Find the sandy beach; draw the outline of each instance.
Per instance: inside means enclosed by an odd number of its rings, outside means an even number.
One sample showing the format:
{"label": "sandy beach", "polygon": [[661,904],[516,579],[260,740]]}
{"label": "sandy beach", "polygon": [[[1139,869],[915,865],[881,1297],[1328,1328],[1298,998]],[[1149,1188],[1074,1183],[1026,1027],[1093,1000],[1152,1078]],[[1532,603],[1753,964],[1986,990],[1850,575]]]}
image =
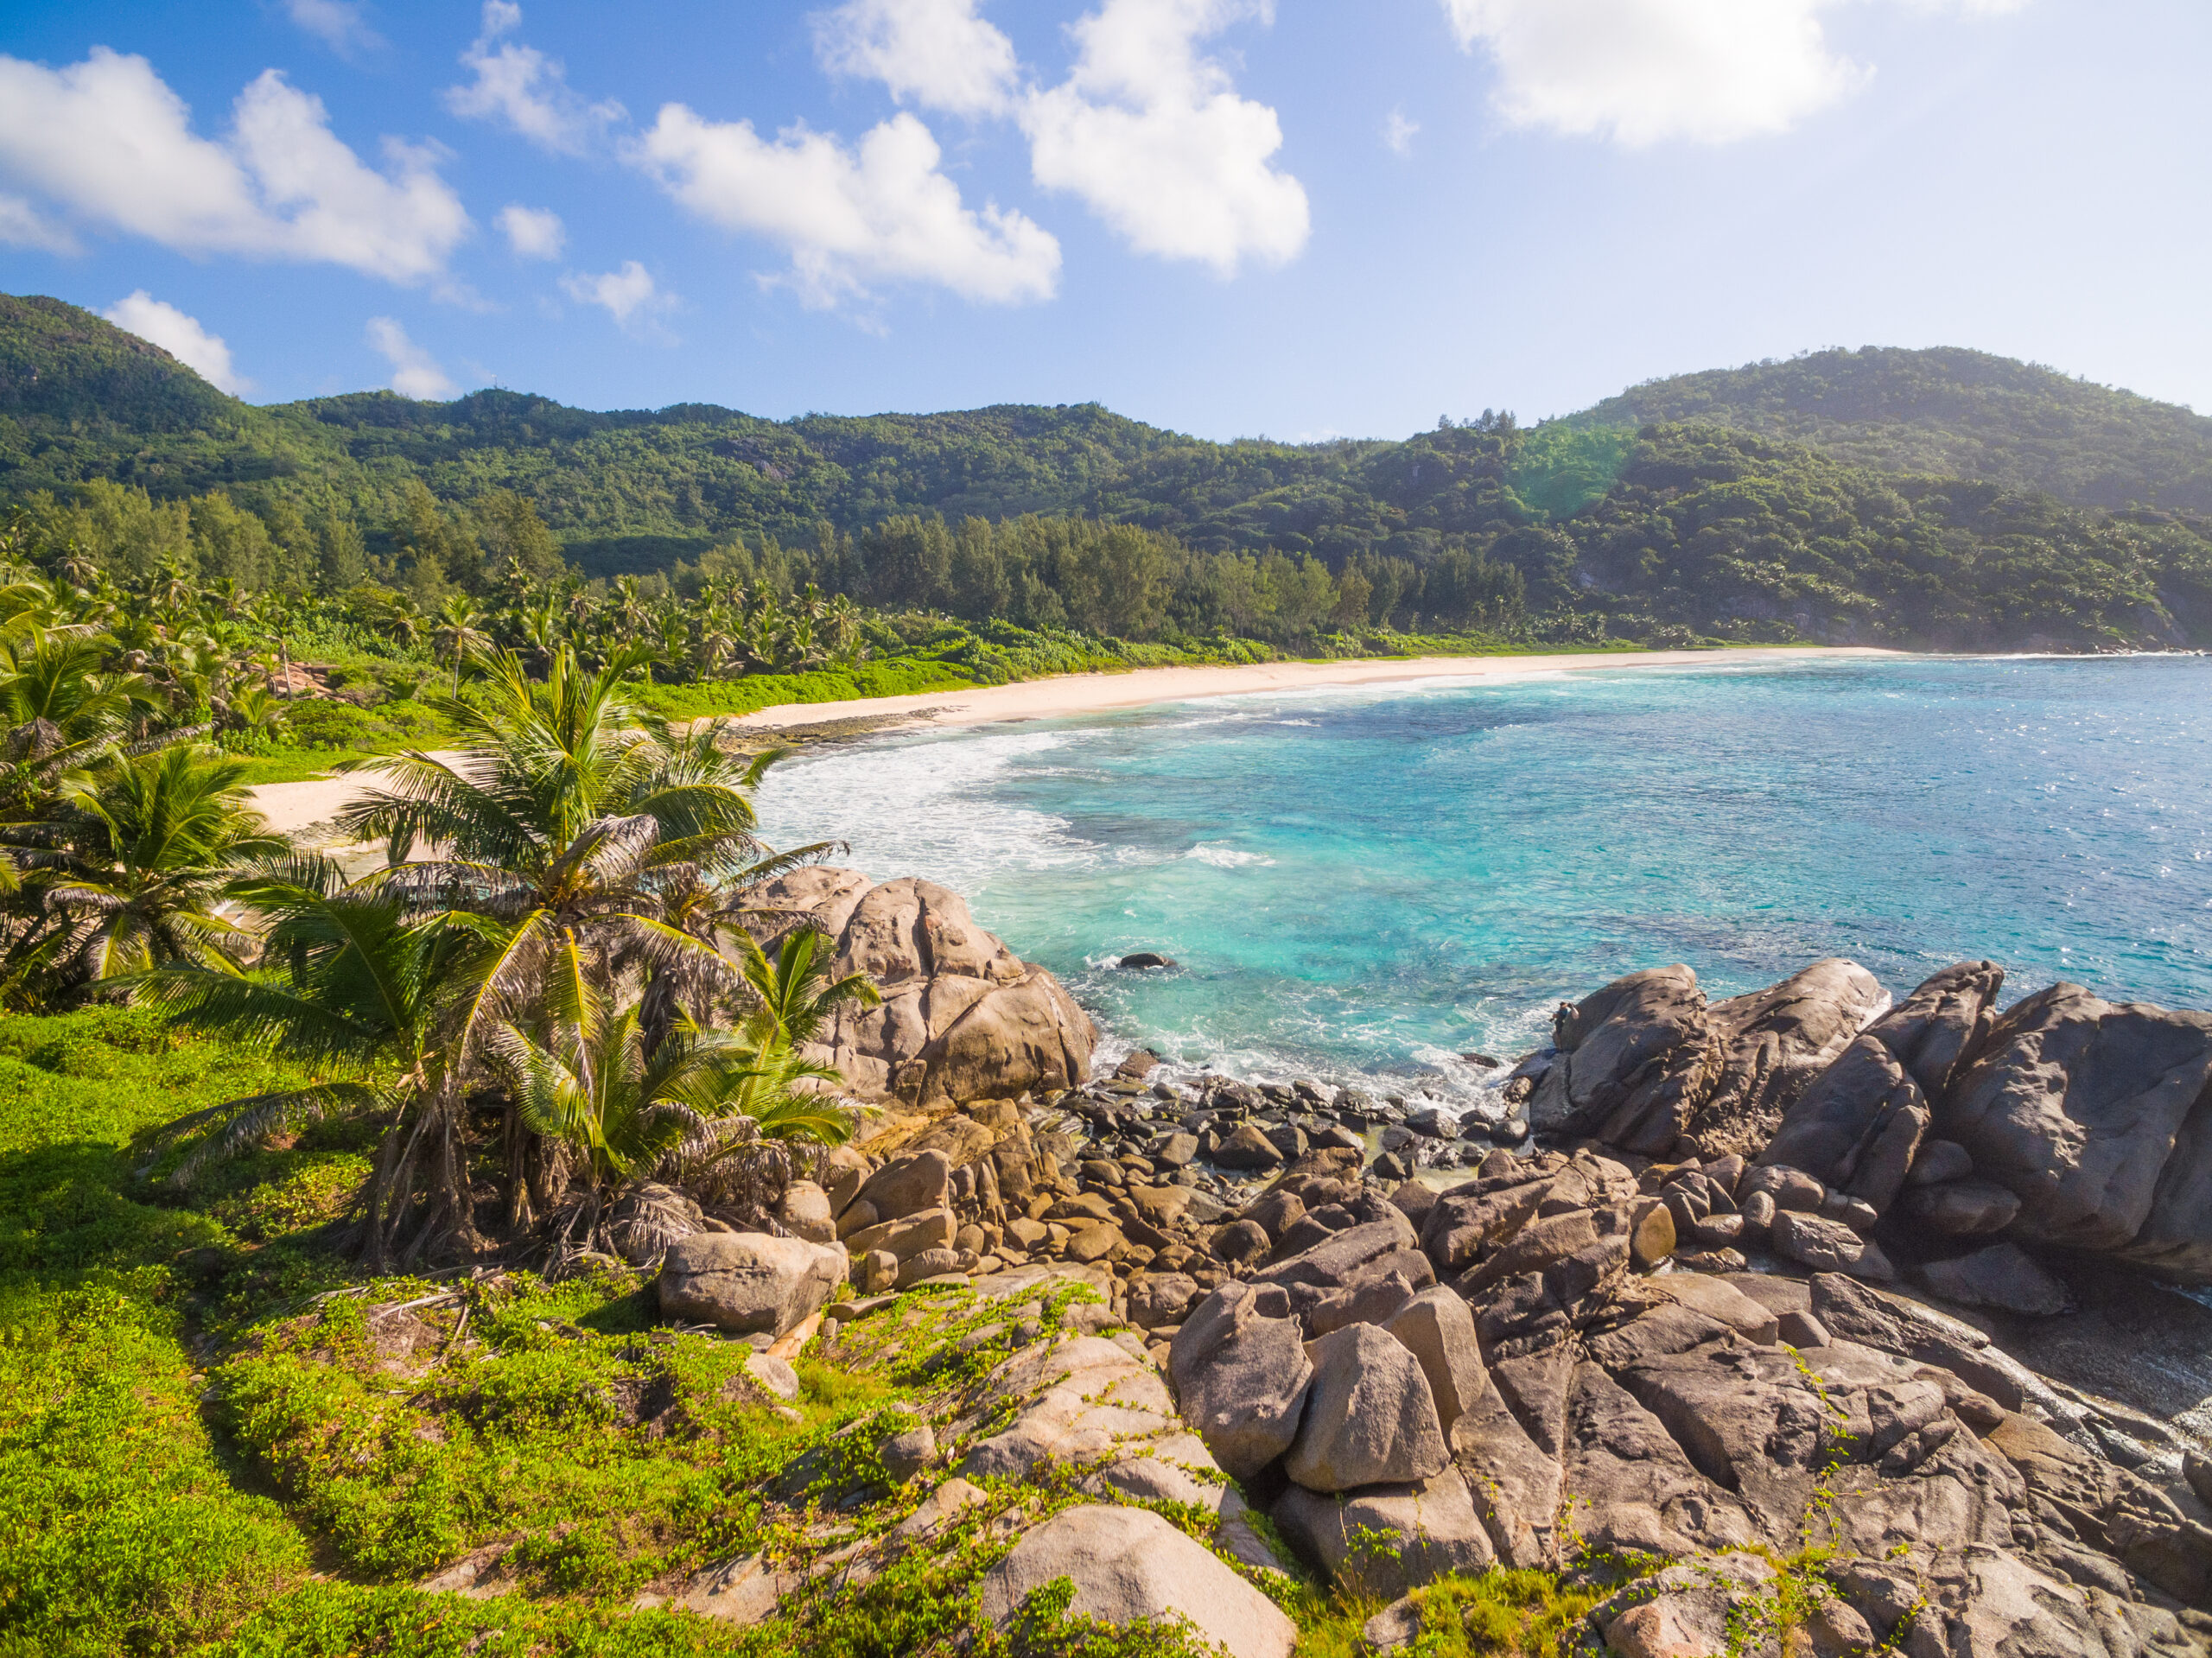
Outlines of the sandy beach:
{"label": "sandy beach", "polygon": [[[861,721],[949,727],[1073,715],[1212,696],[1410,681],[1509,679],[1541,672],[1671,666],[1740,665],[1827,656],[1889,656],[1898,652],[1858,647],[1790,647],[1728,651],[1652,651],[1399,658],[1147,669],[1126,672],[1073,675],[992,687],[840,702],[778,704],[731,720],[738,728],[771,732]],[[326,820],[378,774],[364,771],[346,776],[260,785],[250,792],[272,828],[289,834]]]}
{"label": "sandy beach", "polygon": [[776,705],[734,719],[740,727],[781,729],[849,720],[906,717],[924,725],[954,726],[1073,715],[1211,696],[1406,681],[1504,679],[1560,670],[1744,664],[1825,656],[1891,656],[1903,653],[1863,647],[1790,647],[1787,648],[1366,659],[1220,666],[1183,666],[1059,677],[1007,685],[904,696]]}

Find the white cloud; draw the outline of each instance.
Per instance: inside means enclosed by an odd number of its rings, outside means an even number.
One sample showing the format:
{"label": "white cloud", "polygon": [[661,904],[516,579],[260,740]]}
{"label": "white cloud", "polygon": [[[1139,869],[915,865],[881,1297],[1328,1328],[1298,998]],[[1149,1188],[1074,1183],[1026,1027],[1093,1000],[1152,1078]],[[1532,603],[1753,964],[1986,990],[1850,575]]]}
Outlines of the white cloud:
{"label": "white cloud", "polygon": [[675,297],[658,289],[653,277],[639,261],[626,261],[619,271],[593,276],[573,274],[563,277],[561,285],[574,301],[604,308],[620,327],[628,329],[633,321],[642,324],[676,305]]}
{"label": "white cloud", "polygon": [[1382,126],[1382,136],[1385,145],[1395,154],[1403,156],[1410,154],[1413,138],[1420,132],[1420,124],[1406,116],[1402,110],[1393,109],[1386,118]]}
{"label": "white cloud", "polygon": [[381,316],[370,319],[366,331],[367,343],[392,365],[391,389],[406,397],[428,401],[447,401],[457,396],[459,388],[428,352],[411,340],[400,323],[392,318]]}
{"label": "white cloud", "polygon": [[567,85],[563,66],[518,41],[496,42],[519,26],[523,12],[512,0],[485,0],[480,37],[461,54],[461,63],[475,73],[473,84],[448,88],[444,100],[454,113],[465,118],[502,120],[523,137],[551,153],[582,154],[607,125],[622,118],[626,111],[613,101],[589,104]]}
{"label": "white cloud", "polygon": [[330,49],[343,58],[379,48],[385,43],[366,23],[362,6],[354,0],[285,0],[286,11],[296,26],[321,40]]}
{"label": "white cloud", "polygon": [[876,126],[849,149],[836,137],[794,124],[769,143],[747,122],[711,123],[681,104],[671,104],[631,151],[631,157],[688,210],[727,229],[760,235],[789,251],[791,280],[805,303],[822,308],[867,292],[871,283],[908,280],[933,283],[974,300],[1012,303],[1049,297],[1056,289],[1060,255],[1057,240],[1023,214],[988,203],[979,211],[963,206],[957,186],[939,170],[940,148],[921,120],[904,112]]}
{"label": "white cloud", "polygon": [[1300,251],[1309,233],[1308,200],[1299,181],[1268,164],[1283,139],[1274,110],[1235,93],[1226,67],[1197,51],[1197,42],[1244,18],[1270,19],[1267,0],[1108,0],[1073,26],[1079,57],[1062,86],[1030,96],[1020,117],[1032,143],[1033,176],[1042,187],[1072,192],[1141,252],[1200,262],[1229,276],[1247,257],[1280,264]]}
{"label": "white cloud", "polygon": [[533,208],[513,203],[502,209],[493,221],[506,237],[513,251],[522,258],[550,259],[557,257],[565,247],[565,229],[558,215],[549,210]]}
{"label": "white cloud", "polygon": [[[1840,0],[1441,0],[1448,22],[1464,49],[1486,48],[1499,73],[1494,102],[1509,124],[1571,135],[1605,137],[1633,148],[1675,138],[1716,144],[1788,130],[1802,118],[1839,102],[1866,84],[1872,72],[1832,50],[1818,15]],[[1912,10],[1994,16],[2019,10],[2027,0],[1904,0]]]}
{"label": "white cloud", "polygon": [[73,253],[80,251],[80,245],[67,227],[50,220],[29,201],[18,196],[0,192],[0,245],[25,247],[58,253]]}
{"label": "white cloud", "polygon": [[143,288],[106,308],[101,314],[118,327],[162,348],[219,389],[235,396],[251,389],[251,383],[236,372],[226,341],[207,331],[197,320],[166,302],[156,300]]}
{"label": "white cloud", "polygon": [[77,217],[190,253],[226,253],[332,263],[395,282],[413,283],[437,275],[471,225],[457,195],[435,175],[437,157],[427,149],[385,141],[387,171],[372,170],[332,134],[321,101],[289,86],[277,70],[264,71],[236,99],[232,135],[220,143],[194,135],[188,107],[142,58],[94,47],[86,61],[57,70],[0,55],[0,176]]}
{"label": "white cloud", "polygon": [[976,0],[850,0],[815,19],[817,49],[824,67],[833,73],[880,79],[897,99],[965,116],[998,115],[1010,109],[1020,70],[1014,47],[1007,36],[978,15]]}
{"label": "white cloud", "polygon": [[1780,130],[1855,91],[1868,73],[1831,51],[1817,16],[1824,0],[1443,0],[1448,18],[1464,48],[1486,48],[1500,72],[1495,102],[1510,124],[1578,136],[1602,136],[1634,148],[1675,137],[1717,143]]}

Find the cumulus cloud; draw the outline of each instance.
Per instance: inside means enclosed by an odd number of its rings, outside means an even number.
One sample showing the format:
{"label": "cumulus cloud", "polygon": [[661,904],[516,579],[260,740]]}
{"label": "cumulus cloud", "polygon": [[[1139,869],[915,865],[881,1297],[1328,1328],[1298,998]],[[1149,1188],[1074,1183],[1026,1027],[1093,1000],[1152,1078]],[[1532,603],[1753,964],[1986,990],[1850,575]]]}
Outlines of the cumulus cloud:
{"label": "cumulus cloud", "polygon": [[674,307],[675,297],[659,289],[654,279],[639,261],[626,261],[618,271],[596,275],[572,274],[563,278],[562,287],[574,301],[604,308],[618,325],[626,329],[649,322],[658,314]]}
{"label": "cumulus cloud", "polygon": [[456,397],[460,389],[428,352],[413,342],[397,320],[383,316],[370,319],[366,331],[367,343],[392,365],[391,389],[406,397],[428,401],[446,401]]}
{"label": "cumulus cloud", "polygon": [[565,247],[565,229],[560,218],[550,210],[531,208],[519,204],[511,204],[500,211],[494,221],[518,257],[535,259],[556,258]]}
{"label": "cumulus cloud", "polygon": [[142,58],[95,47],[85,61],[56,70],[0,55],[0,177],[81,220],[145,237],[173,250],[332,263],[404,284],[436,276],[471,225],[458,197],[436,175],[437,157],[428,149],[386,140],[385,172],[371,168],[331,132],[324,105],[270,69],[249,85],[235,102],[232,133],[219,143],[194,134],[188,107]]}
{"label": "cumulus cloud", "polygon": [[1386,118],[1382,126],[1382,136],[1385,145],[1395,154],[1403,156],[1410,154],[1412,141],[1421,130],[1419,124],[1408,118],[1402,110],[1393,109]]}
{"label": "cumulus cloud", "polygon": [[567,85],[563,66],[520,41],[501,39],[519,28],[523,10],[513,0],[485,0],[480,36],[461,55],[461,62],[475,74],[473,83],[448,88],[444,98],[449,110],[464,118],[500,121],[532,143],[552,153],[582,154],[610,124],[620,120],[626,111],[616,102],[588,103]]}
{"label": "cumulus cloud", "polygon": [[1274,108],[1237,95],[1224,66],[1198,52],[1198,43],[1238,21],[1272,16],[1265,0],[1109,0],[1073,25],[1078,59],[1065,82],[1027,98],[1020,117],[1032,143],[1033,175],[1040,187],[1072,193],[1141,252],[1205,264],[1227,277],[1248,257],[1281,264],[1300,251],[1310,232],[1307,199],[1299,181],[1269,164],[1283,137]]}
{"label": "cumulus cloud", "polygon": [[321,41],[330,49],[344,58],[382,47],[383,41],[366,23],[362,6],[352,0],[285,0],[285,9],[294,24]]}
{"label": "cumulus cloud", "polygon": [[815,19],[817,49],[823,63],[831,73],[880,79],[899,100],[972,118],[1004,113],[1012,107],[1020,72],[1014,48],[1006,35],[978,15],[977,0],[849,0]]}
{"label": "cumulus cloud", "polygon": [[156,300],[143,288],[107,308],[101,314],[118,327],[163,349],[223,391],[236,396],[251,389],[251,383],[236,372],[230,348],[223,339],[209,332],[195,319],[167,302]]}
{"label": "cumulus cloud", "polygon": [[1611,138],[1631,148],[1675,138],[1716,143],[1782,130],[1855,91],[1868,73],[1831,50],[1817,15],[1825,0],[1444,0],[1447,16],[1464,48],[1485,48],[1499,71],[1497,106],[1512,125]]}
{"label": "cumulus cloud", "polygon": [[[1500,79],[1493,100],[1506,120],[1516,126],[1608,138],[1631,148],[1673,139],[1717,144],[1785,130],[1803,118],[1837,103],[1863,86],[1872,73],[1833,50],[1818,16],[1839,0],[1440,0],[1463,49],[1484,48],[1495,62]],[[1904,0],[1916,10],[1992,16],[2018,11],[2026,0]]]}
{"label": "cumulus cloud", "polygon": [[931,282],[973,300],[1008,303],[1048,298],[1055,290],[1061,255],[1056,238],[1019,212],[964,206],[957,186],[940,170],[941,149],[926,127],[912,114],[901,113],[872,129],[853,147],[800,124],[783,130],[772,143],[759,137],[750,122],[713,123],[681,104],[671,104],[630,151],[631,157],[690,213],[727,229],[760,235],[786,250],[791,263],[788,279],[808,305],[824,308],[868,293],[873,283],[903,281]]}

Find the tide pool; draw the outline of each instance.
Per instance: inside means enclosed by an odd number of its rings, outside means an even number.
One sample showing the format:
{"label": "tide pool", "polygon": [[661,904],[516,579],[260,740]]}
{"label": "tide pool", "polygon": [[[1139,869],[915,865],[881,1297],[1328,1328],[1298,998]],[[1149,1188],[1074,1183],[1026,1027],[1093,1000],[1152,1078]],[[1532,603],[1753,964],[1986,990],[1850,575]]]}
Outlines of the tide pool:
{"label": "tide pool", "polygon": [[[2007,1001],[2063,977],[2119,998],[2212,1008],[2212,662],[2194,657],[1808,659],[1776,664],[1541,673],[1503,683],[1432,682],[1194,701],[1104,715],[880,739],[794,759],[774,771],[760,796],[764,835],[776,846],[837,837],[874,879],[919,873],[964,893],[982,923],[1061,975],[1120,1047],[1145,1044],[1180,1065],[1466,1092],[1482,1075],[1456,1056],[1478,1050],[1508,1060],[1545,1039],[1552,1007],[1632,969],[1687,961],[1715,997],[1767,984],[1825,955],[1850,956],[1898,994],[1946,962],[1986,956],[2008,968]],[[1123,973],[1111,963],[1138,949],[1176,957],[1173,972]]]}

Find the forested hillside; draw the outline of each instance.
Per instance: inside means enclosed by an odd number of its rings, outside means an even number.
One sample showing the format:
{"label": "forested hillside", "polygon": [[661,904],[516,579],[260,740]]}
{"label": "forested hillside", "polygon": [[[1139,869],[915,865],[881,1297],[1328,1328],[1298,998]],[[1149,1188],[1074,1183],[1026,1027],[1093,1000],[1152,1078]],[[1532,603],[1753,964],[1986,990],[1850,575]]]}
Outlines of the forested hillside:
{"label": "forested hillside", "polygon": [[2212,421],[1972,352],[1842,352],[1646,385],[1575,418],[1528,429],[1499,414],[1390,441],[1209,443],[1124,419],[1093,404],[770,422],[708,405],[599,414],[499,390],[436,405],[376,392],[256,409],[225,397],[154,348],[60,301],[0,299],[0,497],[26,504],[46,541],[75,543],[119,578],[145,580],[167,560],[249,588],[300,582],[329,594],[375,580],[429,604],[455,590],[484,594],[513,567],[528,578],[647,576],[649,593],[760,581],[787,595],[810,583],[861,603],[1145,640],[1236,635],[1302,650],[1326,633],[1466,630],[1541,639],[1818,639],[1938,646],[2133,647],[2212,643]]}
{"label": "forested hillside", "polygon": [[1881,468],[1956,475],[2056,495],[2077,504],[2111,508],[2141,505],[2212,513],[2212,417],[2018,361],[1962,349],[1910,350],[1872,348],[1819,352],[1791,359],[1647,382],[1571,418],[1580,427],[1637,426],[1654,421],[1697,421],[1796,440],[1851,462]]}

